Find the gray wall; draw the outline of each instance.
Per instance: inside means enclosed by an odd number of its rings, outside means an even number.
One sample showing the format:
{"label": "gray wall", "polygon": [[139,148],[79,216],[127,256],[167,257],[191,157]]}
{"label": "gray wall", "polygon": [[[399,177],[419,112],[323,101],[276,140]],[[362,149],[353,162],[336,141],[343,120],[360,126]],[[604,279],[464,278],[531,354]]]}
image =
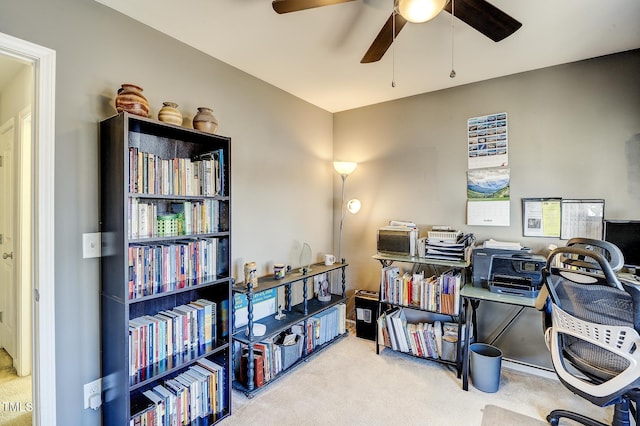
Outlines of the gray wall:
{"label": "gray wall", "polygon": [[[423,226],[437,224],[460,226],[482,238],[521,240],[519,199],[526,196],[606,197],[608,218],[638,216],[637,155],[629,160],[626,153],[637,145],[640,115],[638,70],[640,59],[638,52],[526,73],[332,115],[177,42],[90,0],[3,0],[0,31],[57,51],[56,122],[56,278],[56,327],[58,394],[58,425],[99,424],[99,414],[82,408],[82,384],[100,376],[98,260],[82,259],[81,233],[98,231],[97,122],[115,113],[112,100],[120,83],[133,82],[142,86],[155,115],[164,100],[176,101],[189,120],[198,106],[212,106],[221,124],[219,132],[232,137],[233,196],[233,244],[234,276],[246,260],[256,260],[264,273],[273,262],[297,263],[297,252],[302,242],[309,242],[317,255],[330,250],[337,240],[331,240],[333,203],[339,202],[339,181],[329,162],[332,158],[358,161],[361,165],[347,181],[347,198],[360,197],[364,208],[358,215],[346,217],[343,253],[351,263],[349,288],[377,288],[379,265],[369,257],[375,252],[375,230],[392,218],[413,220]],[[510,164],[512,171],[512,225],[508,228],[464,228],[466,118],[501,111],[509,112]],[[556,240],[526,239],[526,243],[539,249]]]}
{"label": "gray wall", "polygon": [[[358,169],[347,179],[345,199],[358,198],[363,202],[360,214],[347,216],[344,229],[343,255],[350,263],[350,290],[361,288],[378,290],[380,264],[371,258],[376,248],[376,229],[394,219],[414,221],[426,231],[432,225],[449,225],[475,234],[479,242],[492,238],[499,240],[518,241],[544,254],[548,244],[564,245],[564,240],[522,237],[521,197],[604,198],[606,218],[640,219],[640,50],[538,70],[334,114],[334,157],[359,162]],[[468,118],[507,111],[508,117],[509,167],[511,171],[511,211],[509,227],[466,226],[466,191],[467,151],[466,124]],[[538,313],[530,313],[536,325],[532,339],[539,340]]]}
{"label": "gray wall", "polygon": [[219,133],[232,137],[232,258],[236,278],[245,260],[255,260],[263,273],[276,261],[298,265],[298,253],[303,242],[309,242],[316,256],[331,250],[332,208],[332,114],[322,110],[180,43],[93,1],[79,0],[57,0],[53,2],[30,0],[3,0],[0,16],[0,31],[55,50],[57,54],[55,194],[55,227],[56,303],[57,417],[59,425],[100,424],[99,413],[83,409],[83,384],[100,377],[99,260],[82,258],[81,233],[99,231],[98,162],[98,122],[116,113],[112,101],[121,83],[132,82],[143,87],[155,117],[164,100],[176,101],[189,123],[198,106],[211,106],[220,123]]}

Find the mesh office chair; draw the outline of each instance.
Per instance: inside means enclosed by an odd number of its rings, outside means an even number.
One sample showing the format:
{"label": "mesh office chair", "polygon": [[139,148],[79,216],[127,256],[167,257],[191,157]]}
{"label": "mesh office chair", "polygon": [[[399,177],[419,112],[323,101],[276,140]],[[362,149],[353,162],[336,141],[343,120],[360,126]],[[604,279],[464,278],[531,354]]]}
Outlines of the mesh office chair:
{"label": "mesh office chair", "polygon": [[[615,246],[605,241],[586,239],[571,239],[565,247],[558,248],[549,254],[545,271],[545,289],[548,293],[547,302],[544,308],[551,325],[545,330],[546,340],[550,350],[554,368],[561,382],[574,393],[599,406],[616,405],[612,425],[629,425],[630,412],[637,423],[637,402],[640,395],[640,287],[631,282],[622,281],[614,274],[623,264],[622,252]],[[547,417],[548,422],[555,426],[562,416],[589,426],[606,426],[583,415],[565,410],[554,410]]]}

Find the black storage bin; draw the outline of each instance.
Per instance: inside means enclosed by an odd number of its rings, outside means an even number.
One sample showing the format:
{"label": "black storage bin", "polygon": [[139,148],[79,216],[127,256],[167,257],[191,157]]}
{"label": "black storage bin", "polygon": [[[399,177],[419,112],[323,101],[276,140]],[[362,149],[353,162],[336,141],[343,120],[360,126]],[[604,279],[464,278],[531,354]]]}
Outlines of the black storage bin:
{"label": "black storage bin", "polygon": [[356,333],[357,337],[363,338],[375,341],[377,328],[378,308],[379,294],[376,292],[364,290],[356,290],[355,295],[356,323]]}

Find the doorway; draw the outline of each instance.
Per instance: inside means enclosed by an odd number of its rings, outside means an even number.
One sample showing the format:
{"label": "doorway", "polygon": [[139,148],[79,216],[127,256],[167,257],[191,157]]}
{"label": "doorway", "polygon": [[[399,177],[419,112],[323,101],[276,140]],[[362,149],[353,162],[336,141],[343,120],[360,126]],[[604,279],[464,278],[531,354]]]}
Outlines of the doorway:
{"label": "doorway", "polygon": [[0,69],[5,70],[13,66],[26,67],[30,70],[26,92],[21,94],[29,100],[12,111],[4,102],[14,103],[15,94],[0,96],[0,129],[2,133],[0,144],[1,203],[4,207],[0,213],[1,238],[0,251],[0,291],[4,301],[0,307],[0,346],[7,348],[17,375],[25,377],[31,376],[31,404],[21,401],[11,401],[0,406],[0,410],[30,411],[34,425],[56,425],[54,263],[54,132],[55,51],[0,33]]}

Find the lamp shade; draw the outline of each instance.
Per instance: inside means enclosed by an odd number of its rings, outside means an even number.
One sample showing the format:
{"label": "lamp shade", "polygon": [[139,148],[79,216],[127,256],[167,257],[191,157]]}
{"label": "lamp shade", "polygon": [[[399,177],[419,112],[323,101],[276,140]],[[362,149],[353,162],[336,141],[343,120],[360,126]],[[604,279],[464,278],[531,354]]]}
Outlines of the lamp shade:
{"label": "lamp shade", "polygon": [[422,23],[434,18],[437,14],[441,12],[446,4],[448,0],[396,0],[396,9],[399,14],[408,21],[414,23]]}
{"label": "lamp shade", "polygon": [[355,214],[359,212],[361,208],[361,204],[360,200],[356,199],[352,199],[348,201],[347,205],[347,209],[350,213]]}
{"label": "lamp shade", "polygon": [[350,174],[356,169],[357,165],[357,163],[353,162],[334,161],[333,164],[334,168],[340,175],[344,175],[345,176]]}

